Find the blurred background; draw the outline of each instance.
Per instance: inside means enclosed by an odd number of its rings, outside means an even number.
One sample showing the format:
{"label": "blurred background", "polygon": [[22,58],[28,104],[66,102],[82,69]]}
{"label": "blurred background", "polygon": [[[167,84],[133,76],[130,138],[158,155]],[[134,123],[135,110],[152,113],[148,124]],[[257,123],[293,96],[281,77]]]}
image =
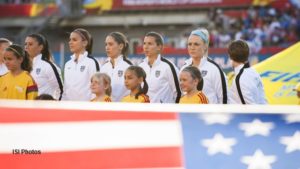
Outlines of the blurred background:
{"label": "blurred background", "polygon": [[242,0],[238,1],[234,0],[0,0],[0,37],[4,37],[10,39],[16,43],[23,44],[26,36],[31,33],[40,33],[46,36],[48,40],[57,64],[63,67],[65,61],[68,60],[70,55],[68,45],[69,33],[76,28],[83,28],[88,30],[92,34],[94,41],[93,54],[101,63],[105,58],[104,42],[106,35],[113,31],[119,31],[125,33],[129,39],[130,47],[130,57],[134,62],[138,62],[143,58],[142,53],[142,48],[143,36],[149,31],[156,31],[162,34],[165,40],[165,44],[164,55],[175,62],[179,68],[188,56],[186,48],[186,42],[190,32],[197,27],[206,27],[211,33],[209,54],[226,72],[230,70],[231,66],[228,59],[226,47],[231,40],[237,39],[241,38],[247,40],[251,48],[251,63],[257,63],[279,52],[300,40],[300,0]]}

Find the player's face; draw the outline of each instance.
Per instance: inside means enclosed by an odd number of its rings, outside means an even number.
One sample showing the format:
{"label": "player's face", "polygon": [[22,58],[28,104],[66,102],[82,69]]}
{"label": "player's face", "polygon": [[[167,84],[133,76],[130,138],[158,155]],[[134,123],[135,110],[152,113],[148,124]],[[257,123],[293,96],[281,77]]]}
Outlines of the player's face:
{"label": "player's face", "polygon": [[21,64],[23,60],[22,58],[17,58],[12,51],[5,51],[4,54],[4,62],[8,70],[13,71],[21,69]]}
{"label": "player's face", "polygon": [[102,80],[99,81],[98,79],[92,78],[90,88],[92,92],[93,93],[97,95],[103,95],[105,92],[105,88],[104,84]]}
{"label": "player's face", "polygon": [[191,91],[195,89],[197,89],[197,85],[198,81],[192,78],[191,74],[189,72],[183,71],[180,74],[180,86],[182,91],[185,92],[189,93]]}
{"label": "player's face", "polygon": [[204,55],[207,49],[207,47],[203,41],[199,36],[195,35],[191,35],[188,39],[188,52],[191,58],[202,58]]}
{"label": "player's face", "polygon": [[140,86],[141,80],[141,79],[137,77],[137,76],[133,71],[129,70],[128,69],[125,73],[124,77],[125,79],[125,85],[128,90],[132,90],[136,89]]}
{"label": "player's face", "polygon": [[123,44],[118,44],[113,37],[109,36],[107,36],[105,40],[105,49],[108,57],[112,58],[116,58],[120,55],[121,55],[122,50],[123,48]]}
{"label": "player's face", "polygon": [[6,48],[9,46],[9,43],[0,43],[0,59],[2,59]]}
{"label": "player's face", "polygon": [[86,52],[87,40],[84,39],[76,32],[72,32],[70,35],[69,43],[69,47],[71,52],[77,54],[82,54],[85,50]]}
{"label": "player's face", "polygon": [[32,59],[34,57],[41,53],[42,49],[43,49],[43,45],[39,45],[38,41],[34,38],[30,37],[26,37],[25,42],[25,51],[27,51],[27,52]]}
{"label": "player's face", "polygon": [[143,48],[144,54],[148,57],[154,57],[161,53],[162,47],[163,46],[159,45],[155,42],[155,38],[151,36],[146,36],[144,39]]}

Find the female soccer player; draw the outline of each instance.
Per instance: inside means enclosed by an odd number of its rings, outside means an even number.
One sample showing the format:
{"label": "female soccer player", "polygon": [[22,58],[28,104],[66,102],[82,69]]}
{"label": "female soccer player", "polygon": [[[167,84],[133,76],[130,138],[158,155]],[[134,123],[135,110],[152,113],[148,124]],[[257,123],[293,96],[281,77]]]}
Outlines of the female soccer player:
{"label": "female soccer player", "polygon": [[146,58],[139,66],[145,70],[147,76],[147,80],[149,87],[148,95],[149,95],[151,103],[178,103],[181,96],[181,93],[179,85],[178,76],[178,70],[173,63],[161,56],[163,48],[163,39],[161,35],[155,32],[150,32],[145,35],[144,40],[143,48]]}
{"label": "female soccer player", "polygon": [[100,73],[98,72],[94,74],[91,79],[91,85],[90,87],[93,94],[95,94],[96,97],[91,100],[93,102],[111,102],[111,98],[110,97],[112,89],[111,85],[111,81],[110,77],[106,74],[104,73]]}
{"label": "female soccer player", "polygon": [[53,59],[51,54],[49,48],[48,42],[43,35],[39,34],[31,34],[26,37],[25,42],[25,49],[29,55],[32,61],[33,70],[32,70],[30,74],[34,79],[37,84],[39,93],[39,95],[43,94],[47,94],[51,95],[54,99],[59,100],[60,100],[63,92],[63,83],[61,77],[61,72],[60,68],[53,63]]}
{"label": "female soccer player", "polygon": [[180,100],[179,104],[208,104],[208,100],[206,96],[202,93],[203,81],[200,71],[199,72],[198,68],[191,66],[187,66],[189,67],[185,67],[180,73],[180,86],[182,91],[186,93]]}
{"label": "female soccer player", "polygon": [[27,52],[23,50],[21,46],[14,44],[12,45],[11,45],[7,48],[6,49],[4,53],[4,60],[5,64],[9,71],[8,73],[3,76],[0,77],[0,98],[9,99],[13,99],[32,100],[36,98],[38,91],[37,85],[35,83],[33,79],[29,73],[32,69],[30,60],[28,55]]}
{"label": "female soccer player", "polygon": [[234,67],[235,77],[233,81],[232,85],[230,89],[230,94],[231,102],[237,104],[268,104],[266,99],[263,85],[259,73],[256,72],[255,69],[251,68],[248,60],[249,54],[249,46],[245,41],[241,40],[237,40],[230,43],[228,50],[229,57],[232,62],[232,66]]}
{"label": "female soccer player", "polygon": [[146,81],[146,74],[144,70],[141,67],[137,66],[130,66],[126,71],[124,76],[125,80],[125,84],[126,88],[130,90],[130,94],[126,96],[122,99],[122,102],[130,102],[145,103],[149,103],[150,101],[148,96],[146,95],[148,91],[148,85]]}
{"label": "female soccer player", "polygon": [[132,64],[127,58],[129,48],[127,39],[124,34],[123,34],[119,32],[112,32],[106,37],[105,44],[105,48],[108,58],[105,62],[100,71],[101,73],[105,73],[109,75],[111,79],[112,83],[111,82],[112,88],[112,100],[115,102],[121,101],[121,99],[125,96],[129,94],[129,92],[124,85],[124,73],[127,68]]}
{"label": "female soccer player", "polygon": [[193,66],[198,67],[202,75],[204,83],[202,91],[209,99],[209,103],[216,104],[228,104],[228,97],[227,80],[225,75],[221,68],[212,60],[208,56],[209,38],[209,34],[207,30],[203,28],[192,31],[188,39],[188,52],[191,58],[186,61],[184,66],[180,69],[183,70],[187,66]]}
{"label": "female soccer player", "polygon": [[90,88],[90,80],[93,74],[97,72],[100,68],[98,63],[91,55],[93,42],[90,34],[87,30],[79,28],[74,30],[70,35],[69,46],[70,50],[73,54],[70,60],[65,64],[64,73],[64,87],[63,100],[73,100],[90,101],[92,98],[92,94]]}

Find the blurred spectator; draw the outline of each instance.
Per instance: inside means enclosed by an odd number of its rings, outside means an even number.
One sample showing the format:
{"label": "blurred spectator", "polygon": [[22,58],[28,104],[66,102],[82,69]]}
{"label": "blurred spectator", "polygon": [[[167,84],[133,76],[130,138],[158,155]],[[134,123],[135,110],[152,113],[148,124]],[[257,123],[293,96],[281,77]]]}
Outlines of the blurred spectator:
{"label": "blurred spectator", "polygon": [[221,9],[210,9],[208,16],[211,21],[208,26],[211,31],[212,38],[210,39],[212,47],[221,47],[223,48],[227,46],[228,42],[238,39],[242,39],[246,40],[251,49],[252,54],[258,53],[262,47],[267,46],[288,46],[300,40],[300,12],[298,9],[298,7],[287,2],[285,6],[279,9],[276,9],[271,6],[253,6],[246,10],[241,10],[239,15],[228,17],[230,16],[226,16],[226,12]]}
{"label": "blurred spectator", "polygon": [[218,47],[223,48],[227,48],[229,43],[230,43],[231,39],[230,35],[223,29],[220,31],[219,38],[219,42]]}

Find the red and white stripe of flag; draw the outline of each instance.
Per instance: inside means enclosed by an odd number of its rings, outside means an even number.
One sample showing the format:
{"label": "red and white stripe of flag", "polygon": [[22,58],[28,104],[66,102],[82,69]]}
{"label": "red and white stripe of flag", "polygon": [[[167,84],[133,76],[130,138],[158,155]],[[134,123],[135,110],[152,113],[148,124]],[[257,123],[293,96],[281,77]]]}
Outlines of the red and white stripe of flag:
{"label": "red and white stripe of flag", "polygon": [[[65,109],[56,109],[4,107],[0,107],[0,168],[11,169],[88,169],[135,168],[171,168],[182,168],[182,164],[181,149],[182,141],[179,121],[177,120],[176,113],[171,113],[116,111],[108,111]],[[26,154],[26,151],[33,152],[38,154]]]}

